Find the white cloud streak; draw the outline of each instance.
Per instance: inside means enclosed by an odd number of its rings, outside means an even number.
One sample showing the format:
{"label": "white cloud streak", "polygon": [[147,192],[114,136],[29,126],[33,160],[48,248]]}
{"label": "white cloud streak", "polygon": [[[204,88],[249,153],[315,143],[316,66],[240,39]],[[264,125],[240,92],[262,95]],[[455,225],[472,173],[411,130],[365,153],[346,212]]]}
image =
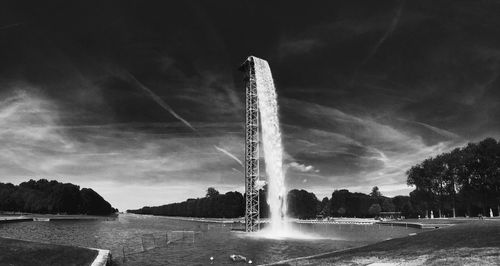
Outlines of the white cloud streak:
{"label": "white cloud streak", "polygon": [[222,148],[215,145],[214,144],[215,149],[216,149],[221,152],[225,154],[236,161],[237,162],[243,167],[244,166],[242,161],[234,155],[230,153],[230,152],[225,149]]}
{"label": "white cloud streak", "polygon": [[198,132],[191,124],[179,115],[163,100],[156,94],[151,90],[136,79],[131,73],[127,72],[125,72],[130,79],[140,88],[144,91],[159,105],[165,110],[167,111],[173,116],[179,120],[191,129],[196,132]]}
{"label": "white cloud streak", "polygon": [[290,169],[304,173],[313,172],[317,173],[320,171],[316,169],[311,165],[309,165],[301,164],[297,162],[292,162],[286,165],[290,168],[288,169]]}
{"label": "white cloud streak", "polygon": [[382,36],[373,47],[368,55],[362,62],[360,66],[360,67],[366,64],[377,52],[377,51],[380,47],[392,33],[393,33],[397,26],[399,22],[402,13],[405,0],[401,0],[401,3],[396,11],[396,13],[391,23],[388,28],[384,33]]}

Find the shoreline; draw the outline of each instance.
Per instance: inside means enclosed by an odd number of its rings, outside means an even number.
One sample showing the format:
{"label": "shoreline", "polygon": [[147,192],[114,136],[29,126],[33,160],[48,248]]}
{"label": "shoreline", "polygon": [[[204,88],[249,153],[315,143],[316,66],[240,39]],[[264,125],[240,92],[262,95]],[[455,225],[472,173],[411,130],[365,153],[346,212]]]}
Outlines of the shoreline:
{"label": "shoreline", "polygon": [[[117,217],[109,216],[81,215],[64,215],[42,214],[24,214],[20,216],[14,215],[0,215],[0,224],[22,222],[40,222],[63,221],[105,221],[118,219]],[[58,249],[63,250],[71,248],[76,249],[81,249],[97,251],[95,258],[87,265],[94,266],[102,266],[109,265],[112,256],[110,250],[70,245],[62,245],[45,242],[35,241],[5,237],[0,237],[0,241],[1,243],[3,238],[4,240],[18,241],[18,243],[25,243],[24,247],[32,245],[36,245],[43,249],[43,248],[50,249]]]}
{"label": "shoreline", "polygon": [[[486,219],[482,220],[472,219],[455,219],[456,223],[437,223],[440,227],[403,237],[378,242],[358,247],[339,250],[301,257],[283,260],[266,264],[261,264],[262,266],[279,265],[321,265],[376,265],[376,263],[384,263],[388,265],[438,265],[442,262],[448,262],[448,265],[463,265],[463,260],[475,265],[497,265],[496,262],[500,261],[500,219]],[[427,224],[431,226],[434,219],[426,219]],[[442,219],[442,222],[454,222],[449,220]],[[464,253],[469,255],[464,258]]]}
{"label": "shoreline", "polygon": [[7,237],[0,237],[0,247],[5,251],[0,254],[0,264],[15,265],[80,265],[103,266],[109,265],[111,261],[111,254],[109,250],[100,249],[76,246],[64,245],[35,241],[18,239]]}
{"label": "shoreline", "polygon": [[87,215],[83,215],[79,214],[75,215],[69,215],[47,214],[31,214],[25,213],[20,215],[16,214],[0,214],[0,223],[24,222],[33,221],[39,222],[58,221],[83,220],[81,221],[94,221],[99,220],[103,221],[116,220],[119,216],[107,216]]}
{"label": "shoreline", "polygon": [[[493,235],[499,237],[498,244],[492,246],[500,248],[500,218],[487,218],[479,220],[475,218],[449,218],[396,220],[388,221],[377,221],[373,219],[353,218],[336,218],[329,220],[305,220],[291,219],[290,222],[301,224],[354,224],[359,223],[364,224],[369,223],[373,225],[384,226],[412,227],[422,229],[429,229],[420,232],[404,235],[400,237],[374,242],[366,245],[324,252],[306,256],[286,259],[260,265],[287,265],[295,263],[310,265],[322,264],[322,260],[332,261],[343,260],[370,259],[381,256],[387,260],[393,259],[400,260],[410,259],[416,257],[411,253],[406,252],[402,255],[397,252],[402,247],[411,248],[422,244],[419,239],[423,238],[427,239],[426,245],[431,245],[442,238],[446,238],[450,241],[439,247],[443,249],[455,247],[457,241],[451,239],[460,238],[462,233],[456,230],[468,229],[468,233],[484,230],[485,225],[492,226],[496,231],[492,234],[482,236],[487,238]],[[27,214],[23,216],[0,216],[0,222],[34,221],[81,220],[85,221],[98,220],[105,221],[111,219],[116,220],[118,216],[57,215],[56,215]],[[243,218],[207,218],[164,216],[144,215],[154,217],[163,217],[167,219],[204,223],[225,224],[239,224],[243,222]],[[96,256],[94,265],[107,265],[101,261],[111,261],[111,252],[107,250],[75,246],[65,246],[59,248],[70,247],[97,250],[100,255]],[[56,246],[62,246],[57,244],[29,241],[35,243]],[[478,236],[471,234],[471,239],[478,238],[477,242],[483,241]],[[436,250],[428,249],[428,254],[435,254]],[[495,255],[491,252],[485,255],[489,258]],[[418,256],[428,256],[425,252]],[[482,253],[481,249],[475,250]],[[134,216],[138,214],[129,214]],[[26,240],[12,239],[22,241]]]}
{"label": "shoreline", "polygon": [[0,243],[3,240],[7,240],[16,241],[20,243],[28,243],[46,247],[57,248],[61,249],[68,248],[83,249],[97,251],[95,258],[91,262],[90,266],[105,266],[112,262],[111,261],[112,256],[110,250],[94,248],[90,247],[85,247],[69,245],[64,245],[38,241],[19,239],[7,237],[0,237]]}

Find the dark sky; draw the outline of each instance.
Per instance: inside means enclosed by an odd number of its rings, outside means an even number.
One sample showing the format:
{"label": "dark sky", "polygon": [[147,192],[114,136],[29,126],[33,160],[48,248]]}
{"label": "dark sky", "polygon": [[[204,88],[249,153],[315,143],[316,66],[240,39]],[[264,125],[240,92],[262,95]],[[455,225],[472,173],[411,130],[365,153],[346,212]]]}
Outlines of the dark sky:
{"label": "dark sky", "polygon": [[[266,59],[271,67],[277,88],[289,188],[306,188],[323,198],[339,187],[367,193],[376,184],[385,195],[408,194],[404,171],[420,160],[487,136],[500,137],[500,1],[418,0],[374,1],[358,1],[153,1],[2,1],[0,11],[0,181],[18,183],[29,178],[49,178],[93,188],[121,209],[161,204],[201,196],[209,185],[222,191],[243,190],[243,176],[240,165],[217,146],[243,160],[244,85],[238,67],[250,54]],[[148,89],[158,96],[180,117],[197,129],[197,134],[154,100]]]}

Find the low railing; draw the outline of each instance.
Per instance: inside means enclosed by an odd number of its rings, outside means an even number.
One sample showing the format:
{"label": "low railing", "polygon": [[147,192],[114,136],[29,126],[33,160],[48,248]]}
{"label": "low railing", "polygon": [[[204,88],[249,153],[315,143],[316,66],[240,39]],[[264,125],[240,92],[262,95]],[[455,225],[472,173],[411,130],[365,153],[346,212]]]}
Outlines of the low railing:
{"label": "low railing", "polygon": [[[185,249],[194,244],[202,238],[203,232],[228,232],[235,229],[238,227],[231,224],[225,224],[217,223],[211,224],[208,223],[199,225],[195,230],[188,231],[176,230],[168,231],[164,233],[157,233],[143,234],[137,237],[132,237],[125,241],[122,247],[121,254],[117,254],[116,257],[121,257],[123,262],[125,262],[131,256],[161,248],[181,248]],[[238,226],[242,228],[242,225]]]}

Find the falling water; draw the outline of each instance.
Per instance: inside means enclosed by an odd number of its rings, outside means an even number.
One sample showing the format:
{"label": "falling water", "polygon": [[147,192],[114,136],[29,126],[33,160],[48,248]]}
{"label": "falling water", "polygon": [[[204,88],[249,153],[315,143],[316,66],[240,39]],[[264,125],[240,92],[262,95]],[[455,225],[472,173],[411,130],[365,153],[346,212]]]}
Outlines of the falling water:
{"label": "falling water", "polygon": [[266,171],[268,179],[268,195],[267,199],[270,207],[270,221],[269,232],[276,234],[286,234],[288,231],[286,220],[287,203],[283,169],[283,152],[280,128],[279,123],[277,98],[270,68],[267,61],[254,57],[255,75],[262,133],[262,138]]}

